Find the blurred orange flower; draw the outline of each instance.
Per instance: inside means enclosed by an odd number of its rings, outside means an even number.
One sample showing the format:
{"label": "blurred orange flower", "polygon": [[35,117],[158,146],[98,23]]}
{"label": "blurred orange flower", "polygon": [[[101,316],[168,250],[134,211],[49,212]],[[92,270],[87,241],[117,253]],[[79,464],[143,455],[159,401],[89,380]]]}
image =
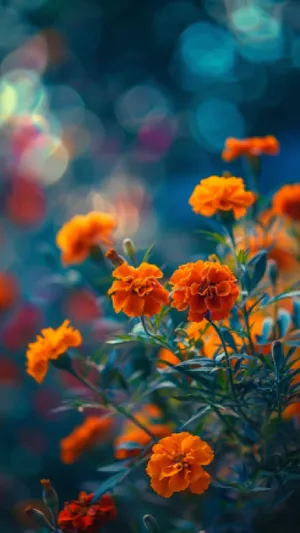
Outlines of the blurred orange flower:
{"label": "blurred orange flower", "polygon": [[117,513],[113,498],[109,494],[105,494],[97,501],[93,504],[94,493],[88,494],[82,491],[79,495],[79,499],[70,502],[66,502],[63,509],[58,516],[58,526],[63,533],[99,533],[106,524],[109,521],[113,519],[117,516]]}
{"label": "blurred orange flower", "polygon": [[14,307],[17,302],[19,295],[19,289],[17,279],[11,274],[3,272],[0,272],[0,313],[2,313],[10,310]]}
{"label": "blurred orange flower", "polygon": [[225,147],[222,153],[222,157],[224,161],[229,162],[241,156],[256,157],[264,154],[269,155],[277,155],[279,152],[279,143],[277,139],[273,136],[269,135],[264,137],[255,137],[243,139],[228,138],[225,143]]}
{"label": "blurred orange flower", "polygon": [[96,212],[91,212],[86,215],[77,215],[67,222],[65,224],[58,233],[56,239],[57,246],[62,252],[62,261],[65,265],[82,263],[87,258],[92,248],[98,245],[111,245],[112,241],[112,233],[116,226],[116,220],[111,214]]}
{"label": "blurred orange flower", "polygon": [[284,186],[275,193],[272,200],[273,208],[274,213],[295,221],[300,223],[300,182],[295,184],[288,184]]}
{"label": "blurred orange flower", "polygon": [[198,436],[194,436],[188,432],[173,433],[173,434],[160,440],[152,449],[152,454],[148,463],[146,471],[151,479],[151,485],[154,491],[161,496],[168,498],[175,492],[180,492],[189,489],[192,493],[199,494],[203,493],[208,487],[210,483],[210,476],[201,466],[211,464],[214,454],[210,446]]}
{"label": "blurred orange flower", "polygon": [[74,463],[83,453],[106,439],[113,425],[113,421],[111,416],[103,416],[99,417],[93,416],[89,416],[81,425],[76,427],[71,433],[60,442],[61,459],[63,463],[68,464]]}
{"label": "blurred orange flower", "polygon": [[225,212],[232,211],[235,218],[240,218],[246,214],[249,207],[255,202],[256,196],[253,192],[245,190],[245,185],[243,179],[231,176],[227,177],[211,176],[202,180],[195,188],[189,200],[189,203],[195,213],[206,217],[210,217],[219,212]]}
{"label": "blurred orange flower", "polygon": [[239,227],[235,228],[234,232],[237,251],[242,249],[250,251],[249,257],[251,257],[260,251],[266,249],[268,250],[268,259],[275,261],[279,271],[284,272],[290,272],[299,268],[299,263],[296,257],[298,249],[297,240],[287,233],[286,229],[277,225],[279,224],[275,224],[270,227],[259,225],[249,228],[245,228]]}
{"label": "blurred orange flower", "polygon": [[48,328],[42,330],[41,335],[37,336],[36,341],[28,345],[28,348],[26,353],[27,363],[27,373],[33,377],[38,383],[42,383],[48,370],[48,363],[52,360],[56,360],[68,350],[68,348],[79,346],[82,342],[81,335],[79,331],[69,326],[69,322],[67,319],[63,324],[56,329]]}
{"label": "blurred orange flower", "polygon": [[152,316],[160,312],[162,306],[169,304],[169,296],[168,292],[160,283],[158,279],[163,277],[163,274],[157,266],[149,264],[145,262],[136,268],[124,262],[113,271],[113,276],[117,279],[112,285],[108,292],[112,297],[113,306],[116,313],[122,311],[129,317]]}
{"label": "blurred orange flower", "polygon": [[188,263],[181,266],[174,272],[170,279],[170,283],[173,289],[172,294],[172,301],[171,305],[179,311],[183,311],[189,308],[188,320],[195,322],[201,322],[209,311],[211,320],[220,320],[227,317],[239,295],[239,291],[236,278],[227,266],[216,262],[198,260],[194,263]]}
{"label": "blurred orange flower", "polygon": [[[115,457],[118,459],[124,459],[137,456],[141,452],[141,448],[145,448],[150,442],[150,437],[146,432],[139,428],[132,421],[126,421],[123,426],[121,433],[115,440],[114,446],[115,448]],[[146,427],[155,437],[160,438],[170,434],[170,429],[167,425],[162,423],[161,420],[162,415],[160,409],[156,406],[152,404],[147,404],[139,412],[135,413],[135,418]],[[130,443],[130,447],[128,447],[128,443]]]}
{"label": "blurred orange flower", "polygon": [[[182,359],[179,358],[176,354],[169,350],[165,348],[161,348],[158,354],[158,358],[159,360],[157,363],[157,368],[161,368],[161,369],[165,368],[169,366],[167,363],[169,363],[174,366],[180,363],[184,360],[186,360],[188,355],[186,351],[182,350]],[[180,348],[180,344],[179,342],[179,346]]]}

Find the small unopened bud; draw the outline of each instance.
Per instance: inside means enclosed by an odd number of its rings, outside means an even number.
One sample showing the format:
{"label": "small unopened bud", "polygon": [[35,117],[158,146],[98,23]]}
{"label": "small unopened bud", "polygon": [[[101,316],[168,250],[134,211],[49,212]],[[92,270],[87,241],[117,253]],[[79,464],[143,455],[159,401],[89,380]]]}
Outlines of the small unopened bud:
{"label": "small unopened bud", "polygon": [[216,254],[211,254],[208,256],[208,260],[211,262],[219,262],[218,258]]}
{"label": "small unopened bud", "polygon": [[150,533],[160,533],[161,530],[160,529],[157,522],[153,516],[146,514],[148,515],[144,515],[143,520],[145,527]]}
{"label": "small unopened bud", "polygon": [[116,267],[120,266],[121,265],[125,262],[124,258],[117,253],[116,250],[112,249],[109,249],[106,253],[105,255],[108,260]]}
{"label": "small unopened bud", "polygon": [[127,238],[123,240],[123,249],[125,254],[126,254],[133,264],[135,264],[136,260],[136,250],[135,246],[133,242],[130,238]]}
{"label": "small unopened bud", "polygon": [[56,518],[58,514],[59,506],[58,496],[55,490],[52,486],[50,480],[45,479],[41,479],[41,483],[43,487],[42,497],[45,504],[48,508],[52,514],[54,518]]}
{"label": "small unopened bud", "polygon": [[49,530],[51,531],[55,531],[54,527],[53,527],[42,512],[37,509],[30,507],[26,507],[25,509],[25,513],[28,518],[37,526],[41,527],[45,527]]}
{"label": "small unopened bud", "polygon": [[269,260],[267,270],[270,281],[273,287],[275,287],[277,283],[278,277],[278,268],[276,262],[273,260]]}

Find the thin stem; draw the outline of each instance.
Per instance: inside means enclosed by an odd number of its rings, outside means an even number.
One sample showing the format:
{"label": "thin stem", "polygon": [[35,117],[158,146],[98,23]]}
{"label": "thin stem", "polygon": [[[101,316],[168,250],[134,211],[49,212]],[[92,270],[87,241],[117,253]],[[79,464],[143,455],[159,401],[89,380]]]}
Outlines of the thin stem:
{"label": "thin stem", "polygon": [[144,330],[147,335],[151,338],[152,338],[159,344],[164,348],[172,352],[174,351],[173,347],[166,342],[157,337],[156,335],[149,331],[148,327],[146,323],[145,317],[142,314],[141,318],[141,322]]}
{"label": "thin stem", "polygon": [[229,378],[229,381],[232,398],[234,399],[235,403],[237,403],[237,400],[234,387],[233,377],[232,370],[230,362],[229,355],[225,341],[222,333],[219,327],[212,320],[208,318],[209,323],[210,323],[215,330],[221,341],[224,350],[226,361],[226,365]]}
{"label": "thin stem", "polygon": [[234,400],[236,407],[237,410],[240,415],[244,420],[246,422],[250,425],[254,424],[253,423],[247,416],[244,412],[240,405],[238,403],[238,399],[237,399],[234,386],[233,375],[227,348],[223,335],[219,327],[210,319],[207,319],[214,328],[218,335],[221,341],[225,354],[227,370],[229,378],[229,381],[232,398]]}
{"label": "thin stem", "polygon": [[125,408],[117,404],[112,400],[107,397],[103,390],[100,391],[88,380],[74,370],[72,372],[75,377],[81,382],[87,386],[92,392],[103,397],[105,406],[110,407],[114,408],[113,409],[127,418],[150,437],[153,442],[157,440],[153,433],[145,426],[131,413]]}

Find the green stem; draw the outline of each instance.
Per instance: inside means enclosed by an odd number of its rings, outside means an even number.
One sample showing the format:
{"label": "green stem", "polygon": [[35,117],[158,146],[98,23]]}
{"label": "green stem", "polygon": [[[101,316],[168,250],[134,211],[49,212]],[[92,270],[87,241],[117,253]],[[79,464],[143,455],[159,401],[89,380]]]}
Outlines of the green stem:
{"label": "green stem", "polygon": [[151,338],[153,338],[156,342],[158,344],[162,347],[165,348],[173,353],[174,351],[173,347],[166,342],[157,337],[156,335],[150,332],[147,326],[144,316],[141,316],[141,322],[144,330],[146,334],[147,335]]}
{"label": "green stem", "polygon": [[221,341],[224,350],[226,362],[227,371],[229,379],[229,383],[232,397],[235,402],[237,404],[237,400],[234,387],[233,377],[232,370],[230,362],[229,355],[225,341],[222,333],[219,327],[212,320],[208,318],[208,321],[212,326],[215,330]]}
{"label": "green stem", "polygon": [[157,440],[153,433],[145,426],[136,419],[136,417],[125,408],[117,404],[112,400],[107,398],[103,390],[100,391],[88,380],[74,370],[72,372],[74,376],[94,393],[103,397],[105,406],[111,407],[120,414],[124,416],[137,426],[140,429],[146,433],[150,437],[153,442]]}

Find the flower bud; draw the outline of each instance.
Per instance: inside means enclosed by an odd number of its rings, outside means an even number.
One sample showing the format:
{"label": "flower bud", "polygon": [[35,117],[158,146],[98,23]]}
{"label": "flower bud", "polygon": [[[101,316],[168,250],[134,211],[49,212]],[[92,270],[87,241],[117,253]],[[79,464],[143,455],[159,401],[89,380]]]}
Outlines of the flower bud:
{"label": "flower bud", "polygon": [[136,262],[136,250],[135,246],[133,242],[130,238],[125,238],[123,241],[123,249],[125,254],[126,254],[133,264],[137,263]]}
{"label": "flower bud", "polygon": [[144,515],[143,520],[145,527],[150,533],[160,533],[161,530],[160,529],[157,522],[153,516],[151,515]]}
{"label": "flower bud", "polygon": [[49,530],[51,531],[55,531],[55,530],[46,517],[42,512],[37,509],[30,507],[26,507],[25,509],[25,513],[28,518],[37,526],[41,527],[45,527]]}
{"label": "flower bud", "polygon": [[124,258],[117,253],[116,250],[112,249],[110,249],[106,252],[105,256],[113,265],[113,266],[117,267],[121,265],[125,262]]}
{"label": "flower bud", "polygon": [[59,507],[58,496],[55,490],[52,486],[50,480],[45,479],[41,479],[41,483],[43,487],[42,497],[45,504],[48,508],[52,514],[54,518],[56,518],[58,514]]}
{"label": "flower bud", "polygon": [[267,270],[270,281],[273,287],[275,287],[277,283],[278,277],[278,268],[276,262],[273,260],[269,260]]}

